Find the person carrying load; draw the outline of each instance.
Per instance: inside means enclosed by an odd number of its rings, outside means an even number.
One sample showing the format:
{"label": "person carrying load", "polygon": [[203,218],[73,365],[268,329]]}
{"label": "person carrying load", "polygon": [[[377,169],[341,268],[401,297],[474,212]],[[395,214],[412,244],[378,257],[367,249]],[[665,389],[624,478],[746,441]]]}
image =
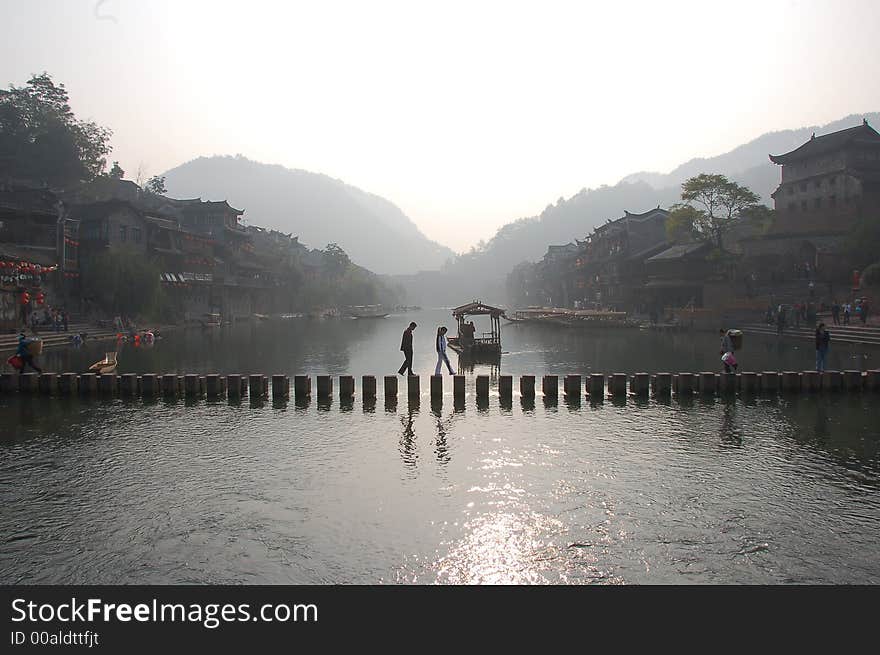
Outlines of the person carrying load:
{"label": "person carrying load", "polygon": [[16,351],[16,355],[21,361],[21,366],[19,369],[19,374],[24,373],[25,367],[29,366],[38,373],[42,373],[42,371],[34,362],[31,350],[31,343],[35,343],[36,339],[28,339],[23,331],[19,334],[18,341],[18,346]]}

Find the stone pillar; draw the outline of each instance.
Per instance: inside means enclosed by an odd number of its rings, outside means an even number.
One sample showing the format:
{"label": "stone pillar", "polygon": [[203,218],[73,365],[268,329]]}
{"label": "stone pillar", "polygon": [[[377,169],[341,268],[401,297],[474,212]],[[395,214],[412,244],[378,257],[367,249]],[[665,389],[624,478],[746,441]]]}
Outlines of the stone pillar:
{"label": "stone pillar", "polygon": [[826,371],[823,373],[822,386],[822,390],[836,392],[841,390],[843,386],[843,376],[840,371]]}
{"label": "stone pillar", "polygon": [[535,395],[535,375],[522,375],[520,378],[520,389],[521,397],[527,399],[534,399]]}
{"label": "stone pillar", "polygon": [[564,377],[564,385],[563,387],[565,396],[572,398],[579,398],[581,393],[581,385],[582,379],[580,375],[571,374]]}
{"label": "stone pillar", "polygon": [[141,375],[139,383],[139,390],[142,397],[147,398],[153,398],[159,395],[159,382],[156,375],[157,374],[148,373]]}
{"label": "stone pillar", "polygon": [[167,397],[176,397],[178,394],[178,385],[177,376],[174,374],[166,374],[161,376],[162,394]]}
{"label": "stone pillar", "polygon": [[802,386],[802,382],[800,374],[794,371],[784,371],[782,374],[782,391],[785,393],[796,393],[801,391]]}
{"label": "stone pillar", "polygon": [[591,401],[598,402],[604,400],[605,390],[605,378],[604,374],[598,373],[594,373],[589,376],[589,381],[588,394]]}
{"label": "stone pillar", "polygon": [[362,394],[364,402],[376,401],[377,396],[377,381],[375,376],[371,375],[364,375],[362,378]]}
{"label": "stone pillar", "polygon": [[205,390],[207,398],[217,398],[222,397],[223,393],[220,374],[207,374],[205,377]]}
{"label": "stone pillar", "polygon": [[184,377],[184,393],[186,397],[190,398],[199,397],[199,376],[196,374],[186,374]]}
{"label": "stone pillar", "polygon": [[430,397],[432,402],[434,402],[442,400],[443,390],[443,379],[442,375],[431,375],[429,384],[430,386]]}
{"label": "stone pillar", "polygon": [[454,402],[461,404],[464,402],[466,393],[466,379],[464,375],[455,375],[453,378],[453,388]]}
{"label": "stone pillar", "polygon": [[85,373],[80,375],[78,380],[79,391],[81,395],[94,395],[97,391],[97,376],[93,373]]}
{"label": "stone pillar", "polygon": [[558,375],[544,375],[542,379],[542,392],[545,397],[556,398],[558,397]]}
{"label": "stone pillar", "polygon": [[390,399],[396,400],[398,393],[398,379],[395,375],[384,376],[384,394],[386,401]]}
{"label": "stone pillar", "polygon": [[6,393],[10,393],[18,390],[18,374],[2,373],[4,374],[0,374],[0,392]]}
{"label": "stone pillar", "polygon": [[742,394],[757,394],[758,390],[759,390],[757,373],[753,372],[743,372],[740,377],[741,387]]}
{"label": "stone pillar", "polygon": [[58,387],[58,376],[56,373],[48,372],[40,374],[38,383],[39,393],[46,395],[57,393]]}
{"label": "stone pillar", "polygon": [[734,395],[737,390],[737,384],[738,382],[737,373],[720,373],[718,378],[719,386],[719,393],[723,395]]}
{"label": "stone pillar", "polygon": [[263,400],[266,396],[266,378],[261,374],[251,374],[248,378],[248,383],[249,393],[251,400]]}
{"label": "stone pillar", "polygon": [[121,395],[128,397],[133,397],[137,396],[137,375],[129,373],[127,374],[123,374],[120,378],[120,382],[119,386]]}
{"label": "stone pillar", "polygon": [[862,374],[860,370],[847,370],[843,372],[844,380],[844,387],[846,391],[851,392],[861,391],[863,383]]}
{"label": "stone pillar", "polygon": [[818,392],[821,388],[821,376],[817,371],[809,370],[804,372],[803,370],[801,384],[803,390],[809,392]]}
{"label": "stone pillar", "polygon": [[23,393],[38,393],[38,384],[39,374],[30,372],[32,373],[19,374],[19,391]]}
{"label": "stone pillar", "polygon": [[678,383],[677,394],[682,396],[691,395],[694,390],[694,374],[690,373],[678,373]]}
{"label": "stone pillar", "polygon": [[485,402],[488,401],[489,393],[489,376],[485,375],[476,375],[476,390],[477,402],[481,401]]}
{"label": "stone pillar", "polygon": [[776,394],[779,392],[780,382],[780,376],[778,372],[774,371],[764,371],[761,373],[760,384],[760,389],[762,393],[770,395]]}
{"label": "stone pillar", "polygon": [[273,374],[271,379],[272,387],[272,399],[275,401],[281,401],[289,398],[289,380],[288,376],[281,374]]}
{"label": "stone pillar", "polygon": [[633,394],[640,397],[646,397],[649,395],[650,379],[650,375],[647,373],[636,373],[631,377],[630,389]]}
{"label": "stone pillar", "polygon": [[77,386],[78,378],[77,374],[68,372],[69,373],[63,373],[59,378],[59,393],[63,395],[71,395],[77,392]]}
{"label": "stone pillar", "polygon": [[654,375],[652,378],[653,391],[655,396],[661,398],[667,398],[670,396],[672,388],[672,373],[661,372]]}
{"label": "stone pillar", "polygon": [[326,375],[318,375],[316,379],[317,393],[317,397],[319,401],[328,400],[333,396],[333,381],[332,376]]}
{"label": "stone pillar", "polygon": [[355,394],[355,384],[354,377],[349,375],[339,377],[339,389],[340,399],[349,401],[352,400]]}
{"label": "stone pillar", "polygon": [[498,387],[500,399],[503,401],[512,402],[513,376],[511,375],[500,375],[498,379]]}
{"label": "stone pillar", "polygon": [[700,392],[705,395],[715,395],[717,388],[716,374],[713,372],[701,372],[699,375],[699,380]]}
{"label": "stone pillar", "polygon": [[111,395],[116,394],[118,387],[118,380],[116,374],[101,374],[98,379],[98,386],[100,394]]}
{"label": "stone pillar", "polygon": [[614,373],[609,376],[609,386],[612,397],[617,398],[625,398],[627,393],[627,375],[622,373]]}
{"label": "stone pillar", "polygon": [[407,394],[409,399],[418,398],[420,397],[420,377],[416,375],[407,376]]}
{"label": "stone pillar", "polygon": [[306,375],[296,375],[294,378],[294,391],[296,399],[304,399],[311,396],[311,377]]}
{"label": "stone pillar", "polygon": [[227,394],[229,398],[237,399],[242,397],[242,376],[239,374],[229,374],[226,376],[227,388]]}

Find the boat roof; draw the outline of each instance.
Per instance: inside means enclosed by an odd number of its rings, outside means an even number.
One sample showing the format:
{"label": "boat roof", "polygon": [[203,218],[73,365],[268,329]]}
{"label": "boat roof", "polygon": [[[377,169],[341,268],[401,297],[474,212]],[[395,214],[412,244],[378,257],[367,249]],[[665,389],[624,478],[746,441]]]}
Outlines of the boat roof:
{"label": "boat roof", "polygon": [[475,300],[459,307],[453,308],[452,312],[453,316],[457,318],[461,316],[476,315],[489,315],[496,317],[503,315],[506,310],[486,304],[479,300]]}

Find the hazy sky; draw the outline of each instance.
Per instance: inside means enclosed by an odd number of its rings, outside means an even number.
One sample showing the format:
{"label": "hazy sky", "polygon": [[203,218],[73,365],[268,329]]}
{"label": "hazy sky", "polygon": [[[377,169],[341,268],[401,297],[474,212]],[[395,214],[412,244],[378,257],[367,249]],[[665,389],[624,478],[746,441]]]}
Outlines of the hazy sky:
{"label": "hazy sky", "polygon": [[113,155],[133,179],[139,165],[153,175],[200,155],[241,153],[251,159],[324,173],[383,196],[400,206],[430,238],[462,251],[510,220],[539,213],[546,205],[583,188],[615,183],[624,175],[641,170],[667,171],[691,157],[716,155],[767,131],[828,122],[847,114],[880,110],[880,0],[643,1],[517,2],[330,1],[294,2],[159,0],[0,0],[0,83],[22,85],[31,73],[47,71],[68,88],[75,113],[113,129]]}

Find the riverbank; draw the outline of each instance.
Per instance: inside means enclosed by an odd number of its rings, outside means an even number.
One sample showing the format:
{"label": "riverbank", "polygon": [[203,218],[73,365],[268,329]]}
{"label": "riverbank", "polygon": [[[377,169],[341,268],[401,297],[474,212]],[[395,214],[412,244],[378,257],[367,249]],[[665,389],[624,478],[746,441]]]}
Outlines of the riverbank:
{"label": "riverbank", "polygon": [[[83,323],[73,323],[68,325],[68,330],[57,332],[47,328],[39,331],[35,335],[42,340],[44,349],[71,346],[71,338],[76,334],[86,334],[86,343],[115,340],[119,332],[114,328],[99,327],[91,324]],[[10,353],[16,351],[18,344],[18,333],[0,335],[0,353]],[[157,328],[163,333],[173,330],[179,325],[162,325]],[[29,337],[34,335],[33,330],[25,330]]]}

